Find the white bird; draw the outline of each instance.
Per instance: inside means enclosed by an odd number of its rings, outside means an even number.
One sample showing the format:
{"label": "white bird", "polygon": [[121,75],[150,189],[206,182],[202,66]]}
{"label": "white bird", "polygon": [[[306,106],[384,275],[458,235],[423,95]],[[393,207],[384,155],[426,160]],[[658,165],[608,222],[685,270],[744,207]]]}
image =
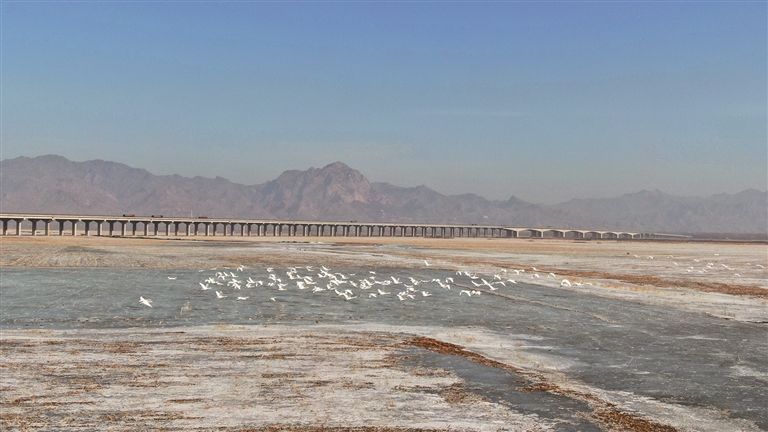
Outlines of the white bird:
{"label": "white bird", "polygon": [[426,260],[424,260],[425,267],[426,265],[427,267],[430,266],[429,262]]}
{"label": "white bird", "polygon": [[246,300],[250,297],[246,296],[238,296],[237,299],[238,300],[243,301],[241,300]]}
{"label": "white bird", "polygon": [[381,295],[387,295],[391,293],[389,292],[387,292],[380,289],[377,289],[378,294]]}
{"label": "white bird", "polygon": [[168,276],[167,278],[170,280],[175,280],[178,278],[174,276]]}
{"label": "white bird", "polygon": [[570,281],[566,279],[563,279],[561,282],[561,287],[571,287],[572,285]]}
{"label": "white bird", "polygon": [[219,291],[215,291],[215,293],[218,299],[221,299],[227,297],[227,296],[223,294]]}
{"label": "white bird", "polygon": [[401,283],[400,279],[397,278],[393,276],[391,276],[391,279],[394,284],[399,284]]}
{"label": "white bird", "polygon": [[152,305],[152,301],[151,299],[147,299],[142,296],[140,296],[139,302],[151,308],[153,307]]}
{"label": "white bird", "polygon": [[483,278],[481,278],[481,282],[483,282],[479,284],[472,281],[472,282],[476,287],[485,286],[492,290],[496,290],[496,288],[492,286],[492,284],[487,281]]}
{"label": "white bird", "polygon": [[206,284],[205,284],[201,282],[199,282],[200,287],[201,285],[202,290],[208,290],[212,288]]}
{"label": "white bird", "polygon": [[369,298],[376,298],[377,296],[377,294],[375,293],[369,293]]}
{"label": "white bird", "polygon": [[273,303],[274,302],[276,301],[275,297],[270,297],[270,299]]}
{"label": "white bird", "polygon": [[275,270],[271,267],[267,267],[266,270],[267,272],[271,273]]}
{"label": "white bird", "polygon": [[426,291],[422,290],[421,293],[423,297],[427,297],[432,296],[432,294]]}
{"label": "white bird", "polygon": [[513,279],[508,279],[507,282],[509,282],[513,284],[517,284],[517,281]]}
{"label": "white bird", "polygon": [[472,293],[468,290],[461,290],[459,296],[463,295],[461,294],[465,294],[469,297],[473,296],[472,295]]}
{"label": "white bird", "polygon": [[554,279],[556,279],[556,275],[554,273],[550,272],[551,273],[548,273],[549,278]]}
{"label": "white bird", "polygon": [[245,267],[242,265],[241,265],[237,267],[237,271],[241,271],[240,272],[244,271]]}

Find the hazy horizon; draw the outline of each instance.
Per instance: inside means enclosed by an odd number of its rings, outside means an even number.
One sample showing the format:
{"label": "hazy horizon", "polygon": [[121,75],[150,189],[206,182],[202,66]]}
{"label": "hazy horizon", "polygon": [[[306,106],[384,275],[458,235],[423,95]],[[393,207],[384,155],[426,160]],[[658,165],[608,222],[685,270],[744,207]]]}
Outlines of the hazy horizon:
{"label": "hazy horizon", "polygon": [[[422,183],[407,184],[402,182],[387,182],[371,177],[367,173],[344,161],[336,160],[316,166],[289,168],[284,169],[274,177],[258,183],[240,183],[228,177],[223,173],[212,173],[197,176],[210,179],[220,178],[244,186],[257,186],[275,179],[280,175],[288,171],[306,171],[312,169],[320,169],[335,163],[341,163],[354,170],[358,171],[372,183],[386,183],[394,186],[407,188],[424,186],[444,195],[449,196],[457,196],[465,194],[478,195],[486,199],[500,201],[505,201],[511,198],[517,198],[535,204],[541,204],[545,205],[565,203],[571,200],[586,199],[617,198],[624,195],[637,193],[658,191],[672,196],[704,198],[722,193],[729,194],[735,194],[750,190],[756,190],[760,192],[768,192],[768,188],[747,188],[730,192],[714,192],[702,195],[678,195],[658,188],[627,191],[615,195],[601,196],[577,196],[564,199],[564,200],[550,203],[526,199],[514,194],[500,198],[494,198],[486,196],[479,192],[470,191],[456,194],[446,192]],[[178,175],[188,179],[195,176],[188,176],[177,173],[158,173],[146,168],[125,163],[120,161],[99,159],[74,160],[58,154],[42,154],[33,156],[21,155],[16,158],[24,157],[32,159],[39,157],[62,157],[71,162],[79,163],[97,161],[122,164],[132,168],[145,170],[154,175],[166,175],[171,176]],[[0,162],[9,160],[14,158],[0,158]]]}
{"label": "hazy horizon", "polygon": [[710,3],[413,3],[342,4],[338,3],[102,3],[2,2],[2,159],[54,153],[76,161],[96,159],[115,161],[163,175],[222,177],[240,184],[260,184],[287,170],[317,167],[339,160],[364,173],[371,180],[405,186],[424,185],[445,194],[473,193],[503,201],[511,195],[536,203],[554,203],[576,198],[603,198],[655,188],[674,195],[699,196],[764,188],[768,182],[766,115],[766,4],[762,2]]}

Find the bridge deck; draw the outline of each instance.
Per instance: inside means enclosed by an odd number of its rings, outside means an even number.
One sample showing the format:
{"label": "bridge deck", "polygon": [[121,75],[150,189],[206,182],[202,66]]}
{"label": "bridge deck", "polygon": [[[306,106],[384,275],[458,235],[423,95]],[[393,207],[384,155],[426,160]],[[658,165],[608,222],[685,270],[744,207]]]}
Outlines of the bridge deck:
{"label": "bridge deck", "polygon": [[609,239],[632,239],[649,238],[650,234],[622,231],[545,227],[528,227],[469,224],[399,223],[383,222],[283,220],[197,217],[135,216],[52,214],[4,213],[0,215],[3,235],[9,235],[9,228],[13,225],[15,229],[10,235],[22,235],[22,225],[29,225],[30,235],[37,235],[41,229],[44,235],[50,235],[54,224],[58,235],[65,235],[65,224],[70,224],[66,235],[77,235],[80,227],[85,235],[90,235],[94,227],[96,235],[123,236],[155,236],[159,235],[192,236],[321,236],[410,237],[443,238],[447,237],[540,238]]}

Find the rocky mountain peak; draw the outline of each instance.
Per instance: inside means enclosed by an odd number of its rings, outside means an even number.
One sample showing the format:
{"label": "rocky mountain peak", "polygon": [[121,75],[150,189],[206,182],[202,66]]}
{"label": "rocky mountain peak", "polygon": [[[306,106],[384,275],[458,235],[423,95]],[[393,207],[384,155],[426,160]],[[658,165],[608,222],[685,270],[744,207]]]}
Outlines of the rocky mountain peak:
{"label": "rocky mountain peak", "polygon": [[47,155],[39,157],[22,157],[0,161],[0,208],[6,212],[110,214],[133,213],[137,214],[198,215],[229,217],[406,222],[413,221],[441,223],[486,223],[523,226],[553,225],[626,229],[641,231],[733,233],[765,233],[768,192],[749,189],[736,194],[720,194],[709,197],[679,197],[656,190],[642,191],[613,198],[573,200],[555,205],[533,204],[511,197],[506,201],[492,201],[473,194],[447,196],[424,186],[403,187],[382,183],[372,183],[360,172],[341,162],[334,162],[320,168],[286,171],[276,179],[260,185],[241,185],[219,178],[160,176],[116,162],[100,161],[72,162],[60,156]]}

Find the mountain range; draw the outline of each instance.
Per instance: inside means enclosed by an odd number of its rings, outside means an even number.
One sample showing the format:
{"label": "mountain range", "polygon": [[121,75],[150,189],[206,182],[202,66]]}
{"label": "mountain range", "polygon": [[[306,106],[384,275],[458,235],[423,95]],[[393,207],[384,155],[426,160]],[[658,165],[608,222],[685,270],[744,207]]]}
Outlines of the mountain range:
{"label": "mountain range", "polygon": [[705,197],[674,196],[657,190],[627,194],[612,198],[576,199],[553,205],[529,203],[513,196],[506,200],[490,200],[474,194],[445,195],[424,186],[406,187],[370,181],[358,171],[338,161],[321,168],[286,171],[275,179],[262,184],[250,185],[237,184],[223,178],[187,177],[176,175],[155,175],[145,170],[110,161],[94,160],[76,163],[56,154],[34,157],[19,157],[0,161],[0,212],[38,212],[45,213],[203,215],[211,217],[337,220],[502,224],[512,226],[552,226],[634,230],[646,232],[764,234],[768,231],[768,192],[751,189],[733,194],[718,194]]}

